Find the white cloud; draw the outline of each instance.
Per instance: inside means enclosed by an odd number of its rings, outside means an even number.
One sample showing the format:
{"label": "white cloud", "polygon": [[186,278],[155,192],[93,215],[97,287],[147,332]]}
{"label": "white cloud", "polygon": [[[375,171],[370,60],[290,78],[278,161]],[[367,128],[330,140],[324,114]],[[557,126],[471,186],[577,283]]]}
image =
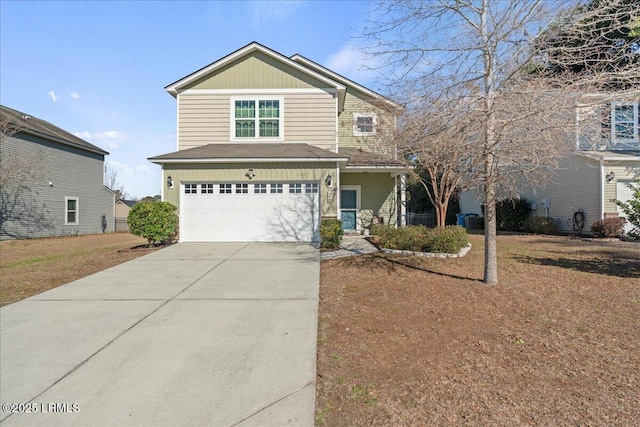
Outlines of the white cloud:
{"label": "white cloud", "polygon": [[299,7],[304,1],[286,1],[253,1],[248,3],[251,22],[254,27],[261,27],[265,24],[270,26],[277,22],[281,22],[287,20]]}
{"label": "white cloud", "polygon": [[76,132],[75,135],[90,142],[103,145],[110,149],[116,149],[120,147],[118,142],[124,140],[125,136],[121,133],[114,130],[109,131],[91,133],[87,131],[81,132]]}
{"label": "white cloud", "polygon": [[140,173],[141,174],[147,175],[151,173],[151,170],[149,166],[145,164],[140,164],[135,167],[136,172]]}
{"label": "white cloud", "polygon": [[377,72],[373,69],[376,65],[376,60],[367,58],[365,54],[352,44],[347,43],[337,52],[329,57],[327,61],[327,68],[357,82],[367,86],[366,80],[373,81],[376,77]]}
{"label": "white cloud", "polygon": [[52,90],[47,93],[51,98],[54,103],[56,102],[58,98],[57,97],[55,94],[56,93]]}
{"label": "white cloud", "polygon": [[116,172],[118,181],[123,186],[124,190],[133,197],[141,198],[147,196],[152,196],[160,193],[160,188],[161,184],[160,177],[160,167],[153,168],[148,165],[142,163],[135,166],[128,163],[112,160],[106,160],[106,163]]}
{"label": "white cloud", "polygon": [[71,98],[76,99],[80,99],[80,95],[76,92],[71,92],[70,95]]}

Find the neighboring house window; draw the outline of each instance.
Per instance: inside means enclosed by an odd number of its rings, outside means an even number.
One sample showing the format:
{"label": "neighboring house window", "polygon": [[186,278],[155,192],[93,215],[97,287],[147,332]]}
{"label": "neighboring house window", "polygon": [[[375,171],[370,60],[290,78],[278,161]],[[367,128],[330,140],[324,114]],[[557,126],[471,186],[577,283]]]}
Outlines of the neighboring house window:
{"label": "neighboring house window", "polygon": [[640,113],[638,103],[634,102],[627,103],[621,102],[612,102],[611,123],[611,133],[613,141],[634,141],[639,139],[639,131]]}
{"label": "neighboring house window", "polygon": [[232,192],[232,185],[230,184],[220,184],[219,191],[222,194],[231,194]]}
{"label": "neighboring house window", "polygon": [[266,194],[267,192],[267,184],[255,184],[254,187],[254,193],[261,194]]}
{"label": "neighboring house window", "polygon": [[245,99],[241,100],[233,100],[233,114],[234,118],[233,131],[234,138],[260,138],[281,139],[282,135],[282,118],[281,111],[282,103],[280,99]]}
{"label": "neighboring house window", "polygon": [[281,184],[270,184],[270,193],[275,194],[279,194],[283,193],[283,184],[279,183]]}
{"label": "neighboring house window", "polygon": [[184,193],[187,194],[196,194],[197,192],[197,184],[185,184],[185,188]]}
{"label": "neighboring house window", "polygon": [[213,194],[214,192],[214,188],[213,184],[202,184],[201,187],[201,193],[204,194]]}
{"label": "neighboring house window", "polygon": [[354,127],[353,131],[355,136],[363,136],[374,135],[376,132],[376,115],[373,113],[354,113]]}
{"label": "neighboring house window", "polygon": [[239,193],[248,193],[248,184],[237,184],[235,185],[236,191],[234,192]]}
{"label": "neighboring house window", "polygon": [[65,197],[65,225],[79,225],[79,198],[75,197]]}
{"label": "neighboring house window", "polygon": [[289,184],[289,193],[302,193],[302,184],[300,183],[297,183],[293,184]]}

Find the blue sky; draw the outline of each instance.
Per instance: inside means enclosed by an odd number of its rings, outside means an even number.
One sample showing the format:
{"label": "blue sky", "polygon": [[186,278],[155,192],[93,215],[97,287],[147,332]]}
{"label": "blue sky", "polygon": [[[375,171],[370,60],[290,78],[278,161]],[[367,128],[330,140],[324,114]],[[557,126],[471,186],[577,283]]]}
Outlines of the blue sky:
{"label": "blue sky", "polygon": [[147,157],[176,151],[176,103],[174,98],[164,91],[165,86],[207,65],[253,41],[257,41],[287,56],[298,53],[372,89],[377,89],[373,73],[361,69],[362,58],[353,47],[369,6],[365,1],[276,1],[268,2],[194,1],[174,2],[170,1],[102,2],[10,1],[0,0],[0,102],[4,105],[46,120],[110,152],[106,159],[118,173],[118,178],[128,193],[136,197],[160,194],[160,167],[147,161]]}

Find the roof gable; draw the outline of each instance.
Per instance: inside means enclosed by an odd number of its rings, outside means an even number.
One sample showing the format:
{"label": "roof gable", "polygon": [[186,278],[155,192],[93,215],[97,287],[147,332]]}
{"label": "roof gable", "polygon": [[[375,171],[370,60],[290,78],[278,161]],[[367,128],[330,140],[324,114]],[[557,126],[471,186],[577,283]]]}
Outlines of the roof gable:
{"label": "roof gable", "polygon": [[0,106],[2,121],[7,120],[11,126],[15,128],[16,133],[25,133],[86,151],[102,155],[108,155],[108,152],[68,132],[46,121],[10,108],[5,106]]}
{"label": "roof gable", "polygon": [[[190,88],[198,86],[203,87],[208,79],[220,77],[220,82],[225,82],[221,76],[232,67],[243,64],[251,66],[250,62],[245,62],[247,58],[253,58],[252,65],[259,66],[270,65],[271,71],[275,69],[295,77],[299,80],[313,87],[334,88],[340,93],[344,94],[346,87],[342,84],[333,80],[322,74],[308,68],[256,42],[252,42],[246,46],[165,87],[165,90],[175,97],[180,92]],[[263,82],[255,80],[246,83],[248,88],[253,88],[257,84],[264,88]]]}

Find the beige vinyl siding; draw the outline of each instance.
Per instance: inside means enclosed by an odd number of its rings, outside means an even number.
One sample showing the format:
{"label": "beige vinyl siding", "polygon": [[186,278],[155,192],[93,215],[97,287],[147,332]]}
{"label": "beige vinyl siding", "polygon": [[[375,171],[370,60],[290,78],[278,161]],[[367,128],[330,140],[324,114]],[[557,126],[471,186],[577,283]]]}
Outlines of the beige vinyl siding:
{"label": "beige vinyl siding", "polygon": [[[306,143],[335,152],[335,99],[332,94],[325,91],[318,90],[301,93],[287,93],[272,96],[284,99],[282,117],[284,128],[283,132],[284,142]],[[201,93],[190,91],[179,95],[178,102],[179,131],[178,135],[178,151],[213,143],[229,143],[231,139],[231,100],[235,96],[230,94]],[[259,95],[263,98],[271,95]]]}
{"label": "beige vinyl siding", "polygon": [[[390,113],[379,108],[371,102],[370,98],[350,88],[346,95],[345,100],[344,111],[338,116],[338,127],[339,147],[356,147],[375,152],[379,152],[384,141],[384,135],[395,129],[395,117]],[[354,136],[354,113],[372,113],[376,113],[376,135],[370,136]]]}
{"label": "beige vinyl siding", "polygon": [[361,192],[361,203],[360,220],[364,228],[370,225],[372,216],[383,216],[385,224],[395,224],[397,215],[395,191],[395,178],[388,173],[341,173],[340,178],[340,184],[345,186],[356,185],[360,186]]}
{"label": "beige vinyl siding", "polygon": [[607,213],[613,213],[618,211],[615,203],[610,200],[613,199],[617,199],[617,182],[620,181],[631,182],[637,179],[640,179],[640,161],[628,161],[626,162],[610,162],[606,164],[604,169],[605,173],[614,172],[615,176],[614,181],[605,184],[604,211]]}
{"label": "beige vinyl siding", "polygon": [[[197,183],[208,182],[241,183],[284,182],[320,182],[320,197],[322,208],[322,215],[328,215],[335,216],[336,208],[336,202],[333,196],[328,203],[328,190],[324,183],[325,178],[330,174],[334,177],[336,169],[335,163],[311,162],[307,163],[245,163],[223,164],[165,164],[163,172],[163,183],[170,174],[175,185],[172,189],[164,188],[164,200],[179,207],[181,183]],[[254,169],[255,177],[250,180],[246,175],[248,168]]]}
{"label": "beige vinyl siding", "polygon": [[548,197],[550,202],[549,216],[555,219],[558,226],[558,231],[570,233],[572,229],[568,222],[573,216],[574,210],[579,208],[583,210],[585,217],[584,233],[589,233],[592,222],[601,218],[602,211],[601,198],[601,174],[599,161],[587,158],[578,154],[571,154],[561,164],[553,181],[543,189],[538,189],[535,195],[532,190],[523,194],[528,200],[537,204],[537,209],[531,213],[537,216],[545,216],[545,210],[542,206],[542,200]]}
{"label": "beige vinyl siding", "polygon": [[232,62],[186,87],[185,89],[265,89],[290,88],[324,88],[326,84],[312,77],[261,52],[255,52]]}

